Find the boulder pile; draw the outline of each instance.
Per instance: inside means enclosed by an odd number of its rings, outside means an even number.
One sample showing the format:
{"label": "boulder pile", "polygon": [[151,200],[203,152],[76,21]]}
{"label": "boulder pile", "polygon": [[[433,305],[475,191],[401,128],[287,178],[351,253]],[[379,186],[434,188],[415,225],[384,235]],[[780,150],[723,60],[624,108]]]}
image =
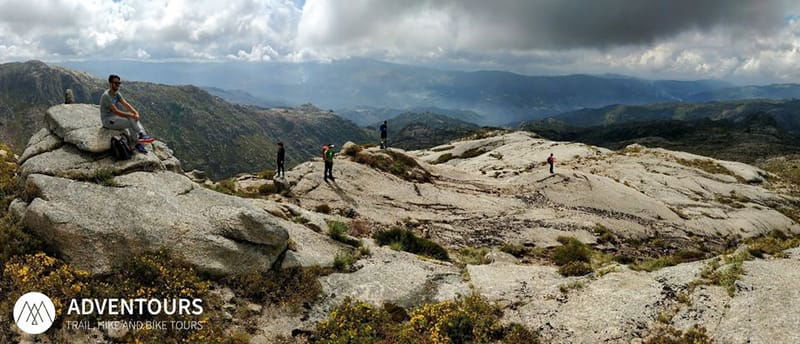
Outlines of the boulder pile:
{"label": "boulder pile", "polygon": [[50,107],[45,118],[46,127],[33,135],[20,159],[20,175],[25,181],[25,197],[13,201],[11,211],[20,218],[25,227],[47,242],[69,263],[95,274],[106,273],[116,264],[136,254],[167,249],[201,271],[215,275],[240,274],[268,270],[287,248],[288,234],[282,221],[246,200],[212,191],[193,181],[182,173],[180,164],[166,144],[159,142],[147,146],[149,154],[135,154],[130,160],[116,161],[108,154],[110,138],[119,132],[102,128],[97,106],[82,104],[67,104]]}

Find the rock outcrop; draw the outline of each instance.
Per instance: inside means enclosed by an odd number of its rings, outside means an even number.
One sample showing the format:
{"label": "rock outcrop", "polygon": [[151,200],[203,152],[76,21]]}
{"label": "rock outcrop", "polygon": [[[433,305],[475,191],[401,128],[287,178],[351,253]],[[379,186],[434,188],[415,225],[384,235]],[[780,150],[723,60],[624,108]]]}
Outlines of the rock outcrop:
{"label": "rock outcrop", "polygon": [[32,137],[21,159],[20,174],[25,179],[27,199],[13,202],[12,209],[26,227],[55,248],[65,260],[77,267],[96,273],[107,273],[114,265],[136,254],[167,249],[201,271],[216,275],[242,274],[270,269],[286,249],[288,239],[287,222],[240,198],[219,193],[203,187],[182,174],[180,163],[164,143],[158,142],[148,146],[150,154],[136,154],[128,161],[116,161],[107,154],[110,138],[116,131],[101,128],[98,107],[84,104],[56,105],[47,111],[45,127]]}

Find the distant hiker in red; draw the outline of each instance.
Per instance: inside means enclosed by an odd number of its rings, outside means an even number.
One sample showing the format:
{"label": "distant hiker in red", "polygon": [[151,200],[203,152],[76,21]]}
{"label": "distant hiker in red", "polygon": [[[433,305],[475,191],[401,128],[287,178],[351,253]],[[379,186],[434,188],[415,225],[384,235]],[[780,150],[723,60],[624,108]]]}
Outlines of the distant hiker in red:
{"label": "distant hiker in red", "polygon": [[275,175],[280,178],[284,177],[285,175],[285,170],[284,172],[285,164],[285,150],[284,145],[281,141],[277,143],[278,147],[277,156],[277,169]]}
{"label": "distant hiker in red", "polygon": [[323,145],[322,153],[324,162],[324,179],[326,183],[329,179],[334,182],[335,180],[332,173],[334,150],[335,146],[333,144]]}
{"label": "distant hiker in red", "polygon": [[549,165],[551,175],[552,174],[554,173],[554,165],[556,161],[555,157],[554,156],[552,152],[548,158],[547,157],[547,162]]}

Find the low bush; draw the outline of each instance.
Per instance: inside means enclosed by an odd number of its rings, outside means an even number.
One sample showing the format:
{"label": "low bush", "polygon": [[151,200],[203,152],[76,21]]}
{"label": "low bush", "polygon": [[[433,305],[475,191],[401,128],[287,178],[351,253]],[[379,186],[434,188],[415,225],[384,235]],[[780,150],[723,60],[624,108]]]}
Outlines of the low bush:
{"label": "low bush", "polygon": [[444,153],[439,156],[434,163],[436,164],[440,164],[445,163],[453,159],[454,157],[452,154],[452,153],[447,152],[449,153]]}
{"label": "low bush", "polygon": [[421,255],[441,260],[448,261],[450,260],[446,250],[436,243],[430,240],[418,237],[410,231],[398,228],[394,228],[386,231],[376,232],[373,237],[380,246],[387,245],[396,247],[403,251]]}
{"label": "low bush", "polygon": [[325,214],[329,214],[331,213],[331,209],[329,205],[325,204],[322,204],[315,206],[315,208],[314,208],[316,212]]}
{"label": "low bush", "polygon": [[325,274],[326,270],[316,267],[307,268],[295,267],[286,269],[273,270],[263,273],[254,273],[231,277],[224,281],[236,291],[236,295],[249,299],[257,303],[266,303],[284,306],[295,311],[299,311],[303,305],[312,302],[322,292],[322,287],[317,278]]}
{"label": "low bush", "polygon": [[586,275],[593,272],[593,270],[590,264],[585,262],[579,261],[575,261],[568,263],[559,267],[558,272],[563,276],[581,276]]}
{"label": "low bush", "polygon": [[337,221],[328,222],[328,234],[330,238],[339,242],[349,245],[357,247],[361,245],[361,243],[359,240],[352,238],[347,235],[348,231],[347,225],[341,222]]}
{"label": "low bush", "polygon": [[342,251],[338,252],[334,258],[333,265],[334,270],[341,272],[352,272],[354,269],[354,265],[358,260],[361,256],[359,254],[355,254],[347,249]]}
{"label": "low bush", "polygon": [[380,307],[348,298],[329,314],[328,318],[317,324],[314,339],[316,343],[496,343],[538,343],[538,335],[519,324],[511,324],[504,326],[499,322],[503,312],[496,306],[477,294],[462,296],[453,300],[422,305],[408,314],[402,308],[389,304]]}
{"label": "low bush", "polygon": [[589,263],[592,255],[592,249],[575,238],[573,237],[559,237],[557,240],[563,245],[557,247],[553,250],[552,257],[553,260],[557,265],[562,266],[575,262],[580,262]]}
{"label": "low bush", "polygon": [[684,332],[671,327],[657,329],[654,334],[653,334],[644,340],[644,344],[710,344],[714,342],[706,333],[706,328],[695,325],[695,326]]}

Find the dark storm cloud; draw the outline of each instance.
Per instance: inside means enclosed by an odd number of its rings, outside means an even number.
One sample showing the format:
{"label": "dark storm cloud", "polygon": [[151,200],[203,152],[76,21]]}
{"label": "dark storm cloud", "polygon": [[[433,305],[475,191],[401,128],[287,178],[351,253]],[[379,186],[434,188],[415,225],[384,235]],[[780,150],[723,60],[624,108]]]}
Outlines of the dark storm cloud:
{"label": "dark storm cloud", "polygon": [[[716,27],[747,32],[766,33],[784,24],[790,2],[781,0],[771,1],[685,0],[658,1],[654,0],[552,0],[511,0],[489,1],[480,0],[446,1],[397,1],[388,0],[358,3],[349,1],[328,3],[315,9],[328,12],[317,16],[323,22],[308,37],[315,43],[345,44],[353,40],[359,41],[373,35],[391,31],[386,26],[402,27],[406,32],[424,37],[426,31],[434,36],[442,33],[429,31],[436,29],[435,25],[426,27],[426,18],[447,23],[453,40],[459,44],[476,47],[506,49],[520,49],[602,47],[646,44],[692,30],[709,30]],[[397,39],[397,37],[383,37],[387,39]]]}

